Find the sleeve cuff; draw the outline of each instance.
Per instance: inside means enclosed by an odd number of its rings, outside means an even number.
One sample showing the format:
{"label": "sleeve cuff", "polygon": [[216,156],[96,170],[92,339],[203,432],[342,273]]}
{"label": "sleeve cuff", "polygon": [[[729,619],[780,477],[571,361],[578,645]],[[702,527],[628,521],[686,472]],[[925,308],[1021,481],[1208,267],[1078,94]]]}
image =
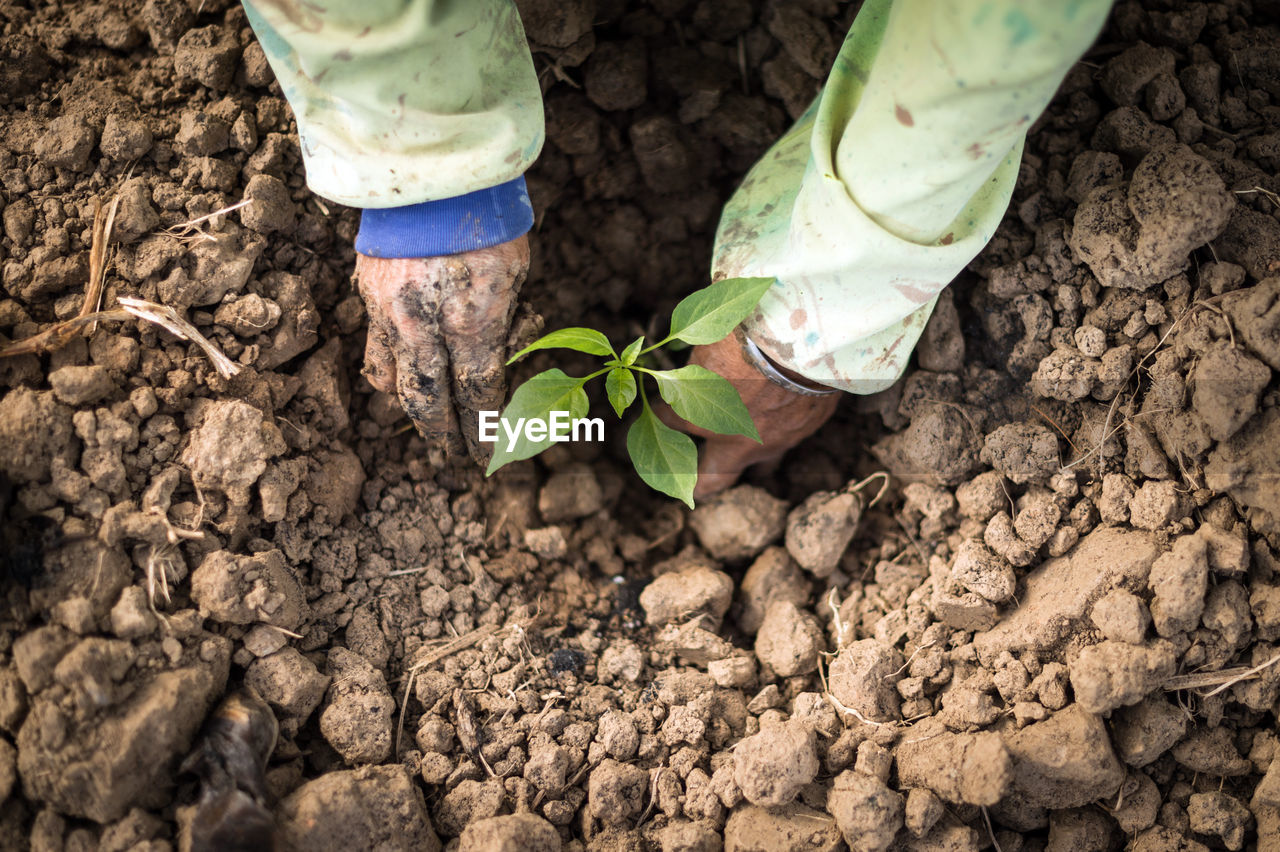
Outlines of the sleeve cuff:
{"label": "sleeve cuff", "polygon": [[409,258],[442,256],[485,248],[512,240],[526,233],[532,228],[534,216],[524,177],[520,176],[505,183],[459,196],[400,207],[363,210],[355,247],[358,253],[383,258]]}

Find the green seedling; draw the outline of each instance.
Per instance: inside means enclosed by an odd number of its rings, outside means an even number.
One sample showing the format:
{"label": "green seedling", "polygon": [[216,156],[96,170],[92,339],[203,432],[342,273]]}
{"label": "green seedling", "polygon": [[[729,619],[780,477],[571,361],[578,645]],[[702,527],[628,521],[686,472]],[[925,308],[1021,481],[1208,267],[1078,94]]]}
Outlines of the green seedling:
{"label": "green seedling", "polygon": [[618,352],[602,332],[587,328],[567,328],[549,333],[515,354],[508,365],[537,350],[557,348],[569,349],[605,358],[601,368],[582,377],[572,377],[555,368],[535,375],[517,388],[499,419],[498,435],[510,435],[512,440],[498,440],[486,476],[512,462],[533,457],[566,437],[550,429],[541,439],[518,427],[521,422],[563,423],[584,418],[590,405],[584,387],[588,382],[603,375],[607,399],[620,419],[638,397],[642,407],[627,433],[627,450],[637,473],[646,484],[693,507],[693,491],[697,477],[697,450],[691,437],[664,424],[651,408],[645,379],[651,379],[662,399],[684,420],[719,434],[745,436],[759,442],[760,437],[739,394],[727,380],[701,366],[691,365],[672,370],[652,369],[649,354],[664,346],[710,344],[725,338],[753,309],[775,278],[739,278],[721,280],[684,298],[673,310],[668,336],[646,347],[642,336]]}

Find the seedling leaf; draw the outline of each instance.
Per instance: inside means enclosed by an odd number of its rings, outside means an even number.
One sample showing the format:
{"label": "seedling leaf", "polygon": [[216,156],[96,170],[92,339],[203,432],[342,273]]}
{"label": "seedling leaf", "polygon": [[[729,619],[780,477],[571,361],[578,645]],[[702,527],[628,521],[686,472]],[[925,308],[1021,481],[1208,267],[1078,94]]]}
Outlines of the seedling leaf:
{"label": "seedling leaf", "polygon": [[634,341],[625,348],[620,356],[620,360],[623,365],[628,366],[632,365],[636,360],[643,345],[645,338],[642,336]]}
{"label": "seedling leaf", "polygon": [[725,337],[749,314],[776,279],[772,278],[735,278],[718,281],[685,297],[673,310],[669,337],[694,345],[715,343]]}
{"label": "seedling leaf", "polygon": [[694,424],[720,434],[739,434],[757,441],[761,440],[748,411],[739,394],[732,384],[714,372],[697,365],[688,365],[674,370],[649,372],[655,379],[662,397],[680,417]]}
{"label": "seedling leaf", "polygon": [[509,404],[500,416],[494,453],[486,471],[486,477],[510,462],[529,458],[548,448],[553,442],[550,435],[539,441],[530,441],[523,429],[509,450],[508,426],[513,432],[522,419],[538,418],[549,421],[552,412],[567,411],[571,419],[584,417],[587,413],[589,405],[583,386],[585,379],[571,377],[558,369],[551,369],[533,376],[515,391]]}
{"label": "seedling leaf", "polygon": [[646,404],[637,420],[628,431],[627,442],[628,453],[639,476],[648,485],[658,491],[681,500],[693,509],[693,490],[697,480],[697,450],[691,438],[663,424]]}
{"label": "seedling leaf", "polygon": [[610,403],[619,417],[622,417],[624,412],[635,399],[637,392],[636,382],[631,370],[621,367],[614,367],[606,376],[605,385],[608,398]]}
{"label": "seedling leaf", "polygon": [[565,348],[600,356],[617,356],[608,340],[601,332],[589,328],[572,327],[558,330],[545,335],[518,352],[509,359],[507,365],[511,364],[533,351],[551,348]]}

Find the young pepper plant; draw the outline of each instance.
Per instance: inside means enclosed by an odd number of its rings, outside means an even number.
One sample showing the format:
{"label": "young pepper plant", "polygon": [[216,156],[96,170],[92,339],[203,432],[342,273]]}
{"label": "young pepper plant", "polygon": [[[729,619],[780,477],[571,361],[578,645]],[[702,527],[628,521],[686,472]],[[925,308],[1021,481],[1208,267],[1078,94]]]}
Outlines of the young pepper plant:
{"label": "young pepper plant", "polygon": [[691,437],[662,423],[652,409],[644,379],[652,379],[660,397],[684,420],[719,434],[739,434],[760,442],[760,437],[738,392],[726,379],[695,364],[672,370],[652,369],[645,355],[675,342],[691,345],[709,344],[723,339],[748,315],[775,280],[771,278],[724,279],[685,297],[673,310],[668,336],[646,347],[643,335],[618,352],[602,332],[577,326],[548,333],[514,355],[508,365],[537,350],[556,348],[569,349],[605,358],[601,368],[582,377],[573,377],[556,368],[537,374],[518,387],[500,417],[499,434],[518,435],[513,441],[498,440],[486,476],[514,461],[530,458],[552,446],[557,436],[548,433],[542,440],[531,440],[518,424],[534,419],[550,422],[552,412],[567,412],[569,419],[585,418],[589,405],[584,385],[603,375],[607,399],[620,419],[638,397],[642,410],[627,432],[627,450],[638,475],[646,484],[693,507],[693,491],[697,477],[697,451]]}

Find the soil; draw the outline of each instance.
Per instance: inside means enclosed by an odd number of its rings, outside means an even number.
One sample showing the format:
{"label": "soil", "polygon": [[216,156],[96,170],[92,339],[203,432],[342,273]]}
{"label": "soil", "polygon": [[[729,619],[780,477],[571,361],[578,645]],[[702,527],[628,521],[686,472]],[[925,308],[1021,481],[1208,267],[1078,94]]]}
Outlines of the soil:
{"label": "soil", "polygon": [[[1118,2],[1107,29],[1030,133],[1017,193],[999,233],[941,301],[907,376],[882,395],[845,399],[834,420],[780,465],[690,512],[629,475],[621,440],[554,450],[491,478],[430,456],[395,404],[360,378],[365,314],[350,281],[357,216],[306,191],[292,116],[238,5],[228,0],[124,0],[114,3],[0,1],[1,343],[27,337],[81,309],[97,206],[118,202],[103,304],[131,295],[174,307],[242,369],[223,379],[201,349],[143,321],[105,322],[51,354],[0,358],[0,849],[108,851],[222,848],[273,825],[278,849],[637,850],[1280,850],[1280,382],[1280,5],[1272,0]],[[526,299],[548,326],[595,325],[621,341],[656,330],[679,296],[702,285],[718,211],[736,182],[813,97],[858,4],[839,0],[521,0],[547,105],[548,144],[528,180],[538,215]],[[552,363],[541,354],[515,370],[515,381]]]}

